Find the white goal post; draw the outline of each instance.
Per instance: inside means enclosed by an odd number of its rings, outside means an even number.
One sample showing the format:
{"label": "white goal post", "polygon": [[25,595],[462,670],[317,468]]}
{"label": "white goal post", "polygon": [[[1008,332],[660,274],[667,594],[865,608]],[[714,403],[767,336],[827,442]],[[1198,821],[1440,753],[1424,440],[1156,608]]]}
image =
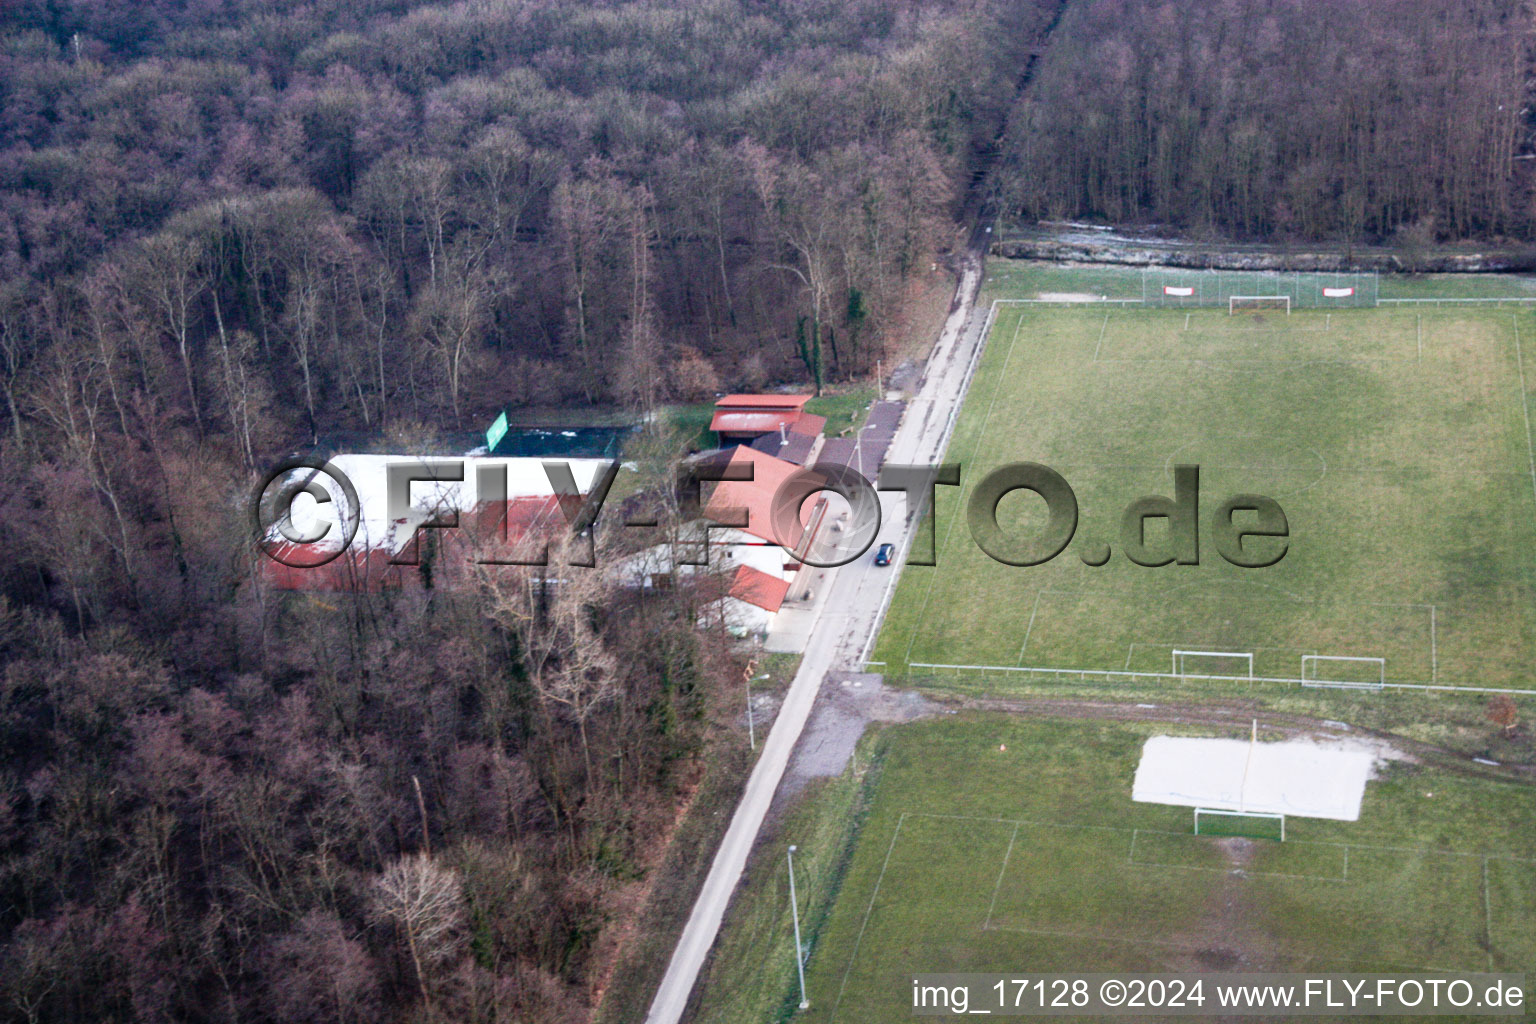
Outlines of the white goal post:
{"label": "white goal post", "polygon": [[[1309,654],[1301,656],[1301,682],[1304,687],[1316,687],[1383,690],[1385,681],[1384,657],[1334,656]],[[1327,675],[1319,674],[1321,664],[1323,670]]]}
{"label": "white goal post", "polygon": [[1194,807],[1194,835],[1209,835],[1242,836],[1258,838],[1271,838],[1260,834],[1256,829],[1244,829],[1240,827],[1212,828],[1208,821],[1205,833],[1201,831],[1203,814],[1207,819],[1214,817],[1235,819],[1246,818],[1254,818],[1278,821],[1279,841],[1285,842],[1285,815],[1281,813],[1253,811],[1238,811],[1200,807]]}
{"label": "white goal post", "polygon": [[[1173,649],[1172,654],[1172,671],[1174,675],[1185,678],[1192,674],[1198,678],[1253,678],[1253,654],[1249,652],[1227,652],[1221,651]],[[1186,659],[1203,659],[1240,660],[1245,667],[1245,671],[1240,674],[1218,671],[1196,671],[1192,673],[1186,670]]]}
{"label": "white goal post", "polygon": [[1229,315],[1234,315],[1240,312],[1256,312],[1266,310],[1283,310],[1288,316],[1291,309],[1291,297],[1287,295],[1231,295],[1229,299]]}

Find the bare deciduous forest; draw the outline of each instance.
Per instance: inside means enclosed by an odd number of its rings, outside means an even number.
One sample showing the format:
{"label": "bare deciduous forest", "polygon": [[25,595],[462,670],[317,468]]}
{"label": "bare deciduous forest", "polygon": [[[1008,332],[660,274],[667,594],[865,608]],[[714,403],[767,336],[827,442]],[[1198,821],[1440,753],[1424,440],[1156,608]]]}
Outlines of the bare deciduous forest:
{"label": "bare deciduous forest", "polygon": [[1070,4],[1040,61],[1035,80],[1012,111],[995,184],[1011,209],[1024,217],[1093,217],[1116,223],[1149,221],[1187,231],[1254,239],[1427,242],[1529,234],[1533,217],[1528,158],[1535,153],[1530,86],[1532,13],[1513,0],[1283,2],[1087,0]]}
{"label": "bare deciduous forest", "polygon": [[1147,220],[1254,236],[1515,235],[1528,229],[1531,199],[1516,168],[1526,135],[1522,9],[1506,4],[1279,5],[988,0],[663,0],[628,3],[593,0],[12,0],[0,20],[0,591],[0,1021],[585,1021],[592,1013],[643,884],[738,706],[742,655],[694,619],[703,594],[688,586],[643,599],[590,577],[530,627],[530,575],[510,569],[467,588],[302,596],[271,592],[255,572],[243,501],[256,475],[283,454],[329,436],[368,436],[402,447],[483,425],[503,406],[592,403],[636,407],[777,383],[817,386],[870,373],[918,275],[955,239],[976,184],[1017,213]]}

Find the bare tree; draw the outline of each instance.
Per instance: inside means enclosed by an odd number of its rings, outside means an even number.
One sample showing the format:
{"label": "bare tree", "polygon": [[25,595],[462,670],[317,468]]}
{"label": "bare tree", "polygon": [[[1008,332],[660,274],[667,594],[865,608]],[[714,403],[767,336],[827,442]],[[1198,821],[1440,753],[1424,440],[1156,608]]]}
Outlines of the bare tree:
{"label": "bare tree", "polygon": [[461,947],[464,908],[460,878],[455,870],[438,865],[428,854],[420,853],[396,860],[374,883],[374,905],[378,913],[395,924],[403,933],[429,1019],[435,1019],[430,978],[439,969],[451,960]]}
{"label": "bare tree", "polygon": [[[577,726],[586,772],[591,775],[590,741],[586,727],[595,710],[618,696],[617,662],[596,625],[596,611],[604,605],[614,585],[599,568],[569,564],[583,559],[585,540],[562,530],[558,536],[526,537],[521,542],[526,553],[548,542],[548,565],[533,566],[481,565],[479,578],[491,618],[515,640],[527,678],[545,711],[565,713]],[[598,561],[601,566],[605,553],[599,544]]]}
{"label": "bare tree", "polygon": [[183,369],[192,416],[201,431],[201,420],[192,354],[194,306],[208,287],[201,241],[170,232],[164,232],[145,240],[140,247],[138,285],[149,306],[158,314],[160,326],[175,345]]}

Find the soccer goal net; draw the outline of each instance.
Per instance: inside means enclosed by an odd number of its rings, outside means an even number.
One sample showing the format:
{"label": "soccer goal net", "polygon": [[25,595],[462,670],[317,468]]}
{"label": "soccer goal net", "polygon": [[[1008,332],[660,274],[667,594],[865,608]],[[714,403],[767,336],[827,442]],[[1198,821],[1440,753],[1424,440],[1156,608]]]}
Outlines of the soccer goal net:
{"label": "soccer goal net", "polygon": [[1384,658],[1378,657],[1310,655],[1301,656],[1301,680],[1303,686],[1379,690],[1384,688]]}
{"label": "soccer goal net", "polygon": [[1229,299],[1229,315],[1236,315],[1242,313],[1258,313],[1268,311],[1282,311],[1288,315],[1291,308],[1291,297],[1287,295],[1231,295]]}
{"label": "soccer goal net", "polygon": [[1285,841],[1285,815],[1280,813],[1227,810],[1198,807],[1194,809],[1194,831],[1196,835],[1240,837]]}
{"label": "soccer goal net", "polygon": [[1172,653],[1172,673],[1182,679],[1192,678],[1253,678],[1253,655],[1249,652],[1233,652],[1174,649]]}

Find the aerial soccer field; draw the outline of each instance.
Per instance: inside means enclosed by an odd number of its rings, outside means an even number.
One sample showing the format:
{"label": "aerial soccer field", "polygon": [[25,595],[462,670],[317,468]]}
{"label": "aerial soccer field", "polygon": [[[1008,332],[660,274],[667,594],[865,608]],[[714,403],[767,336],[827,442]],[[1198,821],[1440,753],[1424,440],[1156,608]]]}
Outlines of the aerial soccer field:
{"label": "aerial soccer field", "polygon": [[[1291,819],[1286,842],[1193,835],[1189,809],[1131,802],[1131,779],[1147,735],[1164,727],[1056,721],[991,715],[923,722],[889,732],[869,812],[834,902],[815,931],[807,967],[808,1021],[869,1024],[910,1018],[912,973],[1134,971],[1529,971],[1536,968],[1536,941],[1527,925],[1536,910],[1536,814],[1525,788],[1404,763],[1389,764],[1367,788],[1359,822]],[[788,939],[780,934],[772,953],[780,957]]]}
{"label": "aerial soccer field", "polygon": [[[1213,685],[1331,684],[1525,689],[1536,682],[1536,460],[1532,449],[1531,388],[1536,385],[1536,316],[1518,308],[1393,307],[1347,310],[1270,310],[1233,316],[1224,309],[1168,310],[1085,303],[1081,306],[1001,305],[946,458],[962,465],[961,485],[937,490],[936,566],[906,566],[872,660],[889,677],[960,677],[982,673],[993,690],[1014,681],[1209,679]],[[977,546],[965,514],[972,490],[994,468],[1021,460],[1047,465],[1069,483],[1079,507],[1075,536],[1054,560],[1025,568],[998,563]],[[1198,564],[1137,565],[1123,551],[1121,513],[1138,498],[1175,495],[1174,466],[1199,466]],[[1271,497],[1284,513],[1289,536],[1243,541],[1285,555],[1267,568],[1233,566],[1219,553],[1214,516],[1224,500],[1243,493]],[[1046,529],[1046,502],[1020,489],[997,504],[997,523],[1004,534],[1032,537]],[[1154,552],[1175,550],[1166,519],[1146,519],[1146,545]]]}

